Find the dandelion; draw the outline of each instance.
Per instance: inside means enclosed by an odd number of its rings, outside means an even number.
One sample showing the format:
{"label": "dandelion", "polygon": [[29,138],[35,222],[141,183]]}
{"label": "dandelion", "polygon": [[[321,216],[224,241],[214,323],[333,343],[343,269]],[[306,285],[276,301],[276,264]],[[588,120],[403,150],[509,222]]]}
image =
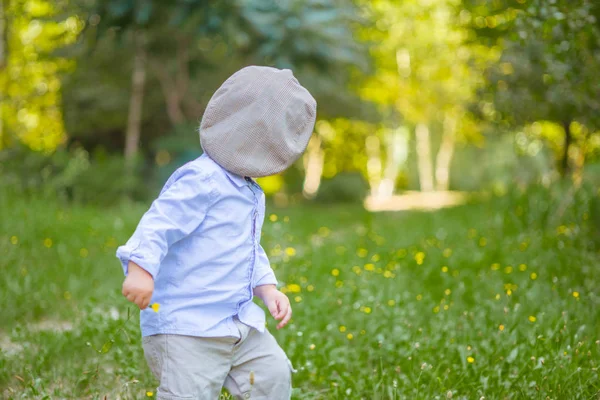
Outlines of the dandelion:
{"label": "dandelion", "polygon": [[301,288],[300,285],[296,284],[288,284],[287,287],[287,292],[292,293],[297,293],[301,292]]}
{"label": "dandelion", "polygon": [[373,311],[372,310],[371,307],[365,307],[364,309],[364,313],[369,314]]}
{"label": "dandelion", "polygon": [[422,265],[425,258],[425,253],[423,252],[417,252],[414,258],[418,265]]}
{"label": "dandelion", "polygon": [[314,287],[312,284],[307,286],[307,291],[311,292],[314,291]]}
{"label": "dandelion", "polygon": [[151,306],[151,307],[153,311],[158,313],[160,308],[160,304],[158,303],[153,303]]}
{"label": "dandelion", "polygon": [[341,288],[343,286],[344,282],[340,280],[337,280],[335,284],[336,289],[337,288]]}
{"label": "dandelion", "polygon": [[440,309],[440,308],[439,306],[435,306],[433,309],[434,314],[435,313],[439,313]]}
{"label": "dandelion", "polygon": [[339,269],[336,268],[332,270],[331,273],[334,277],[335,277],[339,276],[340,272]]}
{"label": "dandelion", "polygon": [[526,271],[527,267],[525,264],[520,264],[519,266],[519,270],[523,272],[524,271]]}
{"label": "dandelion", "polygon": [[450,295],[451,294],[451,290],[450,289],[446,289],[444,292],[446,296]]}
{"label": "dandelion", "polygon": [[358,257],[363,258],[364,258],[368,255],[368,251],[366,249],[362,248],[359,248],[357,252]]}
{"label": "dandelion", "polygon": [[472,356],[468,356],[467,359],[468,363],[474,363],[475,361],[475,360]]}
{"label": "dandelion", "polygon": [[500,324],[498,328],[500,331],[504,331],[505,327],[503,324]]}
{"label": "dandelion", "polygon": [[423,295],[419,294],[416,296],[416,300],[418,301],[422,300],[422,296]]}
{"label": "dandelion", "polygon": [[147,391],[146,394],[147,397],[153,397],[154,393],[151,391]]}
{"label": "dandelion", "polygon": [[289,247],[285,249],[285,251],[286,255],[291,256],[292,256],[296,255],[296,251],[293,247]]}
{"label": "dandelion", "polygon": [[499,270],[500,268],[500,264],[496,263],[493,263],[490,268],[495,271],[495,270]]}
{"label": "dandelion", "polygon": [[536,280],[537,278],[537,274],[534,272],[533,271],[530,275],[530,277],[532,280]]}
{"label": "dandelion", "polygon": [[504,268],[504,272],[507,274],[509,274],[513,272],[513,267],[511,266],[507,266]]}
{"label": "dandelion", "polygon": [[46,238],[43,243],[43,245],[47,248],[51,248],[53,243],[52,239],[48,238]]}
{"label": "dandelion", "polygon": [[365,331],[364,329],[360,331],[360,333],[361,335],[365,335],[366,333],[366,329]]}
{"label": "dandelion", "polygon": [[443,266],[442,268],[442,272],[446,273],[448,272],[448,268],[447,266]]}
{"label": "dandelion", "polygon": [[396,276],[390,271],[386,270],[383,274],[384,277],[387,278],[392,278]]}
{"label": "dandelion", "polygon": [[347,328],[343,325],[342,324],[339,328],[339,330],[341,333],[345,332]]}
{"label": "dandelion", "polygon": [[372,256],[371,259],[372,262],[376,262],[380,260],[381,259],[380,255],[376,254]]}
{"label": "dandelion", "polygon": [[276,222],[278,220],[278,216],[275,214],[271,214],[269,218],[270,221],[272,222]]}
{"label": "dandelion", "polygon": [[19,244],[18,243],[18,237],[16,236],[11,236],[10,240],[13,245]]}
{"label": "dandelion", "polygon": [[528,320],[533,323],[534,322],[536,321],[536,317],[534,316],[530,316],[529,315]]}
{"label": "dandelion", "polygon": [[485,247],[487,243],[487,239],[485,237],[481,237],[479,240],[479,246],[481,247]]}
{"label": "dandelion", "polygon": [[447,311],[449,309],[449,305],[444,305],[443,309]]}
{"label": "dandelion", "polygon": [[368,271],[373,271],[375,268],[374,264],[370,263],[366,264],[365,263],[364,269]]}
{"label": "dandelion", "polygon": [[496,300],[500,300],[501,297],[500,294],[496,294],[495,297]]}
{"label": "dandelion", "polygon": [[346,336],[348,340],[352,340],[353,339],[353,335],[352,333],[348,333]]}
{"label": "dandelion", "polygon": [[311,344],[309,347],[310,350],[314,350],[316,348],[315,344]]}
{"label": "dandelion", "polygon": [[573,297],[578,298],[579,298],[579,292],[575,291],[572,293]]}
{"label": "dandelion", "polygon": [[390,307],[395,305],[395,300],[388,300],[387,304],[389,305],[387,306],[391,306]]}
{"label": "dandelion", "polygon": [[298,303],[302,301],[302,297],[300,296],[296,296],[294,299],[296,303]]}

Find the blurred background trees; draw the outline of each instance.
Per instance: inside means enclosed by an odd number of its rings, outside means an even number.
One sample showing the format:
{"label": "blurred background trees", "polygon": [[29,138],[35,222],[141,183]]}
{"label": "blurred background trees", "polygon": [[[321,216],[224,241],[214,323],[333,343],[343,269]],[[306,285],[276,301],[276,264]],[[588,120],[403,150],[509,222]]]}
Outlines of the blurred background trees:
{"label": "blurred background trees", "polygon": [[314,135],[304,158],[285,174],[260,181],[268,192],[283,202],[303,196],[326,200],[361,200],[367,192],[382,198],[407,189],[427,191],[504,189],[512,183],[553,182],[562,175],[579,181],[597,179],[596,165],[600,147],[600,80],[600,6],[589,0],[439,0],[250,0],[202,1],[115,0],[101,1],[0,0],[0,173],[4,185],[58,191],[71,198],[109,203],[125,196],[139,198],[150,197],[177,166],[201,154],[196,130],[209,97],[230,74],[246,65],[259,64],[291,69],[319,101],[319,113]]}

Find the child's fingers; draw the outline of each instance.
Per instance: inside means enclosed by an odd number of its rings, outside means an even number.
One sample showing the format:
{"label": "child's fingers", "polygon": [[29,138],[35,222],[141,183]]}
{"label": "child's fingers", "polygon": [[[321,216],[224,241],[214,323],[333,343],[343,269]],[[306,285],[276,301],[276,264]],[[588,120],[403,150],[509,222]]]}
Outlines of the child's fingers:
{"label": "child's fingers", "polygon": [[142,309],[144,309],[148,307],[151,299],[150,298],[146,298],[143,302],[142,307]]}
{"label": "child's fingers", "polygon": [[133,293],[128,293],[126,297],[128,301],[135,303],[136,297]]}
{"label": "child's fingers", "polygon": [[278,306],[277,302],[272,302],[268,307],[270,313],[273,317],[277,319],[278,311]]}
{"label": "child's fingers", "polygon": [[279,312],[276,318],[278,320],[280,320],[285,317],[286,313],[287,313],[289,308],[290,308],[289,303],[278,300],[278,302],[277,300]]}
{"label": "child's fingers", "polygon": [[286,325],[290,320],[292,316],[292,308],[288,306],[287,311],[284,318],[283,319],[277,326],[277,329],[280,329]]}

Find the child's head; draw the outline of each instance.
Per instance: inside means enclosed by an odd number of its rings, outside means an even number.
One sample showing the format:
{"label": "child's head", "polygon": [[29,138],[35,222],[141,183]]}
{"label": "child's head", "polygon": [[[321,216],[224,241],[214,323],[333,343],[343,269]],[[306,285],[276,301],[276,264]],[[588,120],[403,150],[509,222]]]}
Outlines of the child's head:
{"label": "child's head", "polygon": [[316,116],[316,102],[309,92],[301,85],[290,70],[281,70],[268,67],[251,66],[242,69],[227,79],[212,97],[203,116],[200,128],[200,138],[203,149],[209,156],[224,168],[238,175],[258,177],[279,173],[289,167],[305,150],[313,130]]}

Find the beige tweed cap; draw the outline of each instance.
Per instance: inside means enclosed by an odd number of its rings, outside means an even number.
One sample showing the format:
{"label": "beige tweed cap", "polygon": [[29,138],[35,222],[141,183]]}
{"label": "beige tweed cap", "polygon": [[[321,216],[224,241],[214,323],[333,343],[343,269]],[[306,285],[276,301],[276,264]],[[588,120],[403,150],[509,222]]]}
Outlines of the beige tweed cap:
{"label": "beige tweed cap", "polygon": [[237,72],[224,82],[211,98],[202,119],[199,131],[202,148],[211,158],[228,171],[241,176],[260,177],[276,174],[288,168],[305,150],[313,130],[316,117],[316,102],[309,92],[301,85],[290,70],[258,66],[249,66]]}

